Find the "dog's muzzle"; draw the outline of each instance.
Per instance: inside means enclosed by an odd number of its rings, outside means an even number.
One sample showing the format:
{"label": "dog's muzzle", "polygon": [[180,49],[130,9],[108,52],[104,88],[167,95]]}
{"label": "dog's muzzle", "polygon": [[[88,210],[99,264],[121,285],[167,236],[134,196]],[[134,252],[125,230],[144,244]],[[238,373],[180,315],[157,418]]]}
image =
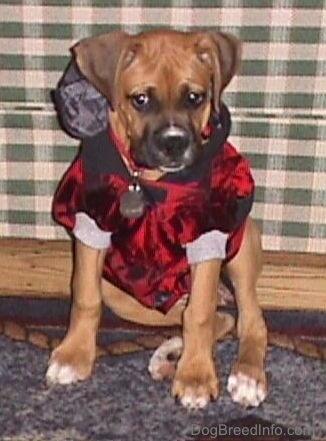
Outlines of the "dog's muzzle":
{"label": "dog's muzzle", "polygon": [[174,124],[172,124],[153,131],[146,136],[141,151],[142,163],[151,168],[158,168],[166,172],[177,172],[187,167],[190,167],[195,161],[198,155],[198,144],[192,130]]}

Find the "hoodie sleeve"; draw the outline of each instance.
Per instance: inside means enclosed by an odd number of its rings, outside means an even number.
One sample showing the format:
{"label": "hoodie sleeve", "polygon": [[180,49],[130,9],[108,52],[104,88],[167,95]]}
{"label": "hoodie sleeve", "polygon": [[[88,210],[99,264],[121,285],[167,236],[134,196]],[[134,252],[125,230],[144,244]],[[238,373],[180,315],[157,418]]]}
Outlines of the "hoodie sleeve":
{"label": "hoodie sleeve", "polygon": [[211,181],[210,214],[210,222],[219,230],[230,234],[240,227],[250,213],[253,203],[255,186],[249,163],[228,141],[224,146],[223,152],[215,161],[213,165],[213,171]]}
{"label": "hoodie sleeve", "polygon": [[84,165],[80,156],[78,156],[66,173],[58,187],[53,202],[53,216],[56,221],[67,229],[72,235],[91,248],[102,249],[108,248],[111,244],[111,235],[112,233],[102,220],[101,216],[95,216],[92,210],[87,208],[87,202],[85,196],[85,189],[86,175]]}
{"label": "hoodie sleeve", "polygon": [[223,260],[235,252],[234,247],[240,245],[244,224],[252,208],[254,193],[254,181],[250,170],[250,166],[248,162],[243,156],[239,154],[231,144],[225,143],[223,150],[215,159],[212,170],[211,183],[211,192],[207,217],[207,232],[203,234],[193,242],[187,244],[186,250],[189,263],[196,263],[217,258]]}
{"label": "hoodie sleeve", "polygon": [[53,94],[54,101],[59,120],[64,130],[70,135],[79,139],[91,137],[106,129],[108,122],[108,114],[109,104],[105,97],[97,91],[81,73],[78,68],[74,59],[72,59]]}

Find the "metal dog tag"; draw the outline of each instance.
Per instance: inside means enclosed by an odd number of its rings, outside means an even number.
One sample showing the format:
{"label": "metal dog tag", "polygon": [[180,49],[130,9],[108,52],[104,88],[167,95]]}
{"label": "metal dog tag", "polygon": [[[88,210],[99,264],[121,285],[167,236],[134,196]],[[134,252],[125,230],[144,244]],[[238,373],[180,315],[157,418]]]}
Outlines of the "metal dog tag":
{"label": "metal dog tag", "polygon": [[135,182],[128,187],[128,191],[123,194],[120,199],[120,213],[125,217],[130,219],[134,219],[140,217],[144,214],[146,206],[146,202],[144,198],[143,192],[138,182]]}

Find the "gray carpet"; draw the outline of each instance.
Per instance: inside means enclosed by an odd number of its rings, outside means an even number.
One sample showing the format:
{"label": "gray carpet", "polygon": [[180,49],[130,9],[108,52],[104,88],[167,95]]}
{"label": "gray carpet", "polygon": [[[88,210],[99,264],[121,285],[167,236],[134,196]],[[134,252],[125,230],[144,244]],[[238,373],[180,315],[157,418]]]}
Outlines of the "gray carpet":
{"label": "gray carpet", "polygon": [[[191,432],[198,433],[198,426],[202,427],[202,434],[206,435],[204,428],[215,427],[230,420],[251,414],[272,422],[311,434],[313,439],[326,437],[326,363],[302,357],[281,349],[269,348],[267,360],[267,369],[270,380],[270,392],[266,401],[259,409],[245,411],[233,404],[225,390],[218,401],[210,404],[206,410],[189,413],[174,402],[169,393],[170,383],[157,383],[152,381],[147,373],[147,364],[151,352],[144,352],[111,358],[106,357],[98,361],[93,377],[89,381],[73,386],[47,389],[44,379],[48,356],[47,352],[25,343],[15,343],[5,337],[0,337],[0,441],[7,441],[143,441],[184,441],[190,439]],[[226,341],[219,345],[218,354],[224,390],[228,371],[236,353],[236,342]]]}

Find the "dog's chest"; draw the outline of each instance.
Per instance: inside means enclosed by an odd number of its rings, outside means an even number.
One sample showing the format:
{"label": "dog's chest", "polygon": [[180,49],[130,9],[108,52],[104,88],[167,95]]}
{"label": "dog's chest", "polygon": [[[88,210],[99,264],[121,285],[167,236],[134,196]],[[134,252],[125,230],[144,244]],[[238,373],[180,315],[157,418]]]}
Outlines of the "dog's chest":
{"label": "dog's chest", "polygon": [[144,213],[137,217],[130,219],[121,212],[121,200],[130,190],[130,181],[116,174],[99,176],[97,184],[88,186],[86,179],[84,194],[84,204],[87,212],[102,225],[112,232],[116,243],[133,243],[133,248],[138,247],[145,250],[145,242],[150,234],[154,242],[155,235],[161,242],[170,243],[179,247],[193,240],[209,226],[208,222],[210,191],[209,183],[203,181],[186,184],[179,184],[160,182],[139,182],[145,205]]}

